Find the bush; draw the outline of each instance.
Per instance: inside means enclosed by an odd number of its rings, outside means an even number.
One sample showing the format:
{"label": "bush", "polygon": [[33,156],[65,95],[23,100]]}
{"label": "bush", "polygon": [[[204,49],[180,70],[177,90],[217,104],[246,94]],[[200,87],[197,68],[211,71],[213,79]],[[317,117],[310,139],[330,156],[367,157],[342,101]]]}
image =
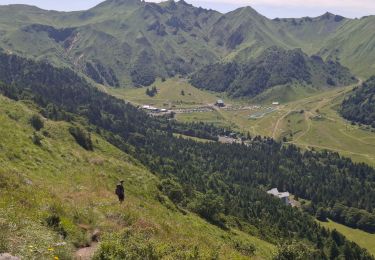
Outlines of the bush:
{"label": "bush", "polygon": [[327,220],[327,214],[325,210],[321,207],[319,207],[316,213],[316,218],[320,221],[326,222]]}
{"label": "bush", "polygon": [[70,127],[69,130],[70,134],[74,137],[76,141],[80,146],[89,151],[91,151],[93,150],[93,146],[90,134],[86,131],[79,127]]}
{"label": "bush", "polygon": [[145,93],[147,93],[145,94],[151,97],[154,97],[158,92],[155,86],[153,86],[150,91],[150,89],[149,88],[147,88]]}
{"label": "bush", "polygon": [[154,244],[145,237],[140,234],[133,234],[130,230],[126,230],[123,234],[117,235],[105,240],[101,242],[99,250],[96,253],[93,259],[97,260],[116,259],[145,259],[152,260],[161,258],[156,251]]}
{"label": "bush", "polygon": [[178,183],[172,179],[163,179],[158,188],[166,195],[175,203],[181,203],[184,199],[185,196],[183,190],[182,186]]}
{"label": "bush", "polygon": [[199,195],[194,202],[190,205],[191,209],[202,217],[211,222],[218,224],[222,224],[220,220],[219,213],[223,212],[223,199],[220,197],[214,194],[213,192],[209,191],[209,192],[203,195]]}
{"label": "bush", "polygon": [[39,115],[35,114],[30,118],[30,120],[29,121],[31,125],[36,131],[40,131],[44,126],[44,122],[42,118]]}
{"label": "bush", "polygon": [[41,146],[42,144],[41,142],[43,138],[38,134],[39,133],[34,132],[31,138],[32,138],[32,142],[36,145]]}
{"label": "bush", "polygon": [[67,233],[61,224],[60,218],[58,215],[54,214],[53,214],[49,216],[45,219],[45,221],[46,225],[51,228],[59,234],[65,239],[67,237]]}
{"label": "bush", "polygon": [[7,223],[4,220],[0,219],[0,231],[1,229],[0,236],[0,254],[8,251],[8,236],[7,238],[9,231],[9,227]]}
{"label": "bush", "polygon": [[235,247],[237,251],[241,252],[241,254],[248,256],[253,256],[255,254],[256,248],[254,245],[249,242],[245,241],[235,241],[234,243],[234,247]]}
{"label": "bush", "polygon": [[295,242],[290,243],[292,244],[285,244],[278,246],[278,250],[276,256],[275,254],[274,260],[288,260],[292,259],[295,260],[316,259],[322,259],[322,258],[316,250],[314,250],[303,244]]}

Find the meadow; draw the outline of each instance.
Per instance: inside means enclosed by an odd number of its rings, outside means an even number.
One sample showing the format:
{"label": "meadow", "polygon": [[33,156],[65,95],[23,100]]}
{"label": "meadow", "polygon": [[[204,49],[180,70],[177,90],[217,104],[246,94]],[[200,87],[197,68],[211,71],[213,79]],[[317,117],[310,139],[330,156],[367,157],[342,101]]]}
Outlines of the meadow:
{"label": "meadow", "polygon": [[[131,232],[135,237],[141,236],[145,245],[152,245],[159,255],[172,258],[184,255],[199,255],[203,258],[218,254],[228,259],[248,259],[234,247],[238,244],[250,244],[256,247],[255,257],[269,259],[275,251],[275,246],[235,229],[225,231],[205,221],[194,214],[180,210],[165,196],[158,190],[159,179],[137,161],[111,145],[95,134],[91,136],[94,147],[94,151],[87,151],[77,144],[69,132],[70,123],[45,120],[44,128],[36,133],[29,123],[30,116],[39,113],[32,105],[13,101],[0,96],[0,135],[2,139],[0,146],[0,162],[2,166],[0,170],[0,226],[2,231],[0,235],[0,252],[9,252],[27,259],[52,259],[56,256],[60,259],[70,259],[78,248],[90,245],[92,232],[100,230],[103,245],[108,241],[117,241],[116,237],[124,232]],[[121,179],[125,181],[126,199],[124,205],[119,204],[114,193],[116,184]],[[39,136],[40,144],[34,143],[35,135]]]}
{"label": "meadow", "polygon": [[371,234],[360,230],[351,228],[332,221],[328,219],[328,222],[319,222],[321,225],[327,228],[332,230],[335,229],[344,235],[350,240],[356,243],[362,247],[367,249],[369,252],[375,256],[375,234]]}
{"label": "meadow", "polygon": [[[304,149],[314,149],[321,150],[325,149],[338,152],[343,156],[349,157],[358,162],[363,162],[375,166],[375,131],[365,126],[354,125],[342,118],[337,111],[343,99],[350,93],[354,86],[317,91],[313,91],[310,89],[300,90],[296,87],[289,87],[293,89],[279,99],[276,98],[283,88],[277,88],[252,99],[241,99],[235,100],[221,94],[204,91],[194,88],[187,82],[181,79],[171,79],[164,82],[159,81],[155,84],[160,92],[154,97],[147,97],[144,88],[132,89],[109,89],[110,93],[124,99],[139,105],[147,104],[175,109],[211,105],[219,98],[223,99],[229,107],[235,107],[259,105],[259,109],[215,109],[210,112],[198,112],[177,114],[176,119],[185,122],[206,122],[222,127],[230,127],[235,130],[253,135],[267,136],[297,145]],[[280,102],[275,111],[260,118],[249,118],[253,114],[261,112],[272,106],[270,101],[276,101]],[[182,90],[186,92],[184,96],[180,95]]]}

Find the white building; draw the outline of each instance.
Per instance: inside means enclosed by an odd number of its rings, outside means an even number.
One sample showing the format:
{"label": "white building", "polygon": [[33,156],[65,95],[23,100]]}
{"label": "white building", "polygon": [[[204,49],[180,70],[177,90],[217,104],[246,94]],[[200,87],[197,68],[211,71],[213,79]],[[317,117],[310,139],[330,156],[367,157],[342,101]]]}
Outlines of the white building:
{"label": "white building", "polygon": [[280,199],[286,204],[289,205],[290,203],[289,199],[290,193],[288,192],[279,192],[277,188],[274,188],[266,192],[269,194],[279,198]]}

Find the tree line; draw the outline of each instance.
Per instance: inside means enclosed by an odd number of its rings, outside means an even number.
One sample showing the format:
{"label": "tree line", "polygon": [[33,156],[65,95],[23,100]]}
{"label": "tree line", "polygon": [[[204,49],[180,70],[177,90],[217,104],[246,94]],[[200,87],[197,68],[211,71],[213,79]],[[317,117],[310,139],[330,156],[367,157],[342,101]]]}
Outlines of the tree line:
{"label": "tree line", "polygon": [[[100,134],[110,142],[139,160],[153,172],[163,179],[160,188],[180,209],[190,209],[214,224],[226,229],[234,226],[275,244],[294,240],[308,248],[312,258],[323,259],[344,257],[348,259],[373,259],[367,252],[344,238],[319,226],[309,214],[300,210],[286,206],[280,201],[265,193],[268,188],[277,187],[281,190],[287,190],[305,199],[311,200],[312,205],[326,209],[338,203],[350,208],[358,208],[369,213],[373,212],[375,200],[375,174],[373,169],[363,164],[357,164],[334,153],[309,151],[303,152],[295,146],[285,146],[268,138],[255,137],[247,144],[200,143],[172,136],[174,133],[189,132],[199,137],[206,136],[213,138],[228,131],[204,124],[189,125],[175,122],[169,118],[153,118],[129,104],[104,93],[91,86],[83,79],[68,69],[56,69],[46,63],[38,63],[15,56],[0,55],[0,78],[3,82],[0,86],[0,93],[16,100],[31,100],[39,106],[43,114],[51,119],[73,121],[86,120],[93,130]],[[90,150],[92,143],[84,142],[87,135],[71,128],[71,134]]]}

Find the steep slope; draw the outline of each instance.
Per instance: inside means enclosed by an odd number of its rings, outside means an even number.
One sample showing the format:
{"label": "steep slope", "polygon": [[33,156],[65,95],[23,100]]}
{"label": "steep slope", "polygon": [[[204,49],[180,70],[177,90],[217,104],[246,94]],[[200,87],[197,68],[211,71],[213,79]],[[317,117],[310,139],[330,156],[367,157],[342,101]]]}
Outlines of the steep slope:
{"label": "steep slope", "polygon": [[[120,149],[136,158],[151,171],[162,179],[157,188],[174,203],[171,206],[163,196],[156,196],[160,202],[185,214],[191,211],[224,230],[228,231],[231,239],[236,237],[232,232],[238,229],[248,234],[254,235],[273,244],[282,244],[292,241],[292,245],[280,247],[279,255],[287,254],[302,255],[304,259],[313,258],[338,258],[339,254],[333,255],[329,254],[332,250],[348,257],[352,256],[356,259],[372,259],[366,251],[349,242],[339,234],[322,229],[308,213],[314,214],[319,210],[328,210],[331,205],[341,205],[345,209],[342,214],[344,220],[355,211],[360,228],[372,230],[374,202],[374,169],[362,164],[357,164],[334,153],[309,151],[303,153],[294,146],[285,146],[272,140],[258,137],[252,139],[244,137],[245,145],[226,145],[218,142],[200,143],[173,136],[183,131],[192,136],[202,137],[216,135],[223,132],[211,126],[199,124],[193,125],[179,124],[167,118],[156,118],[150,117],[128,104],[95,89],[68,69],[57,69],[46,63],[38,63],[10,55],[4,55],[0,75],[6,84],[0,84],[0,92],[15,100],[27,100],[28,104],[33,104],[49,119],[63,119],[75,124],[86,124],[87,132],[75,127],[69,130],[79,144],[88,150],[97,151],[95,138],[90,140],[89,130],[92,136],[100,136]],[[161,257],[160,254],[177,254],[180,250],[156,244],[151,240],[126,232],[122,235],[109,237],[109,242],[103,244],[101,253],[109,257],[124,259],[128,253],[124,248],[134,248],[136,256],[152,256]],[[289,190],[299,197],[312,201],[302,210],[290,207],[268,195],[265,190],[275,186]],[[67,233],[60,219],[54,215],[46,220],[52,228],[63,236]],[[254,252],[254,247],[247,243],[236,243],[236,249],[249,258]],[[36,146],[43,147],[43,137],[38,133],[34,133],[31,140]],[[152,225],[142,222],[140,226],[146,228],[147,232],[159,234]],[[40,127],[38,120],[32,120],[35,129]],[[186,251],[191,253],[190,244]],[[198,253],[194,249],[193,257]],[[147,247],[139,247],[146,243]],[[7,202],[6,206],[13,205]]]}
{"label": "steep slope", "polygon": [[[38,110],[26,103],[12,101],[0,95],[0,135],[2,139],[0,158],[1,163],[0,176],[0,225],[1,229],[0,240],[0,253],[8,252],[26,259],[52,259],[57,256],[61,259],[70,259],[76,247],[85,246],[91,243],[91,234],[96,230],[100,230],[100,240],[103,246],[99,248],[98,254],[102,252],[108,253],[108,244],[114,246],[113,240],[127,235],[128,253],[140,258],[142,254],[151,253],[154,257],[179,258],[194,255],[205,258],[215,255],[228,259],[246,259],[251,252],[244,248],[254,249],[257,257],[270,258],[275,249],[273,245],[234,229],[230,233],[208,223],[191,213],[179,211],[158,189],[160,180],[132,157],[122,152],[108,143],[96,134],[91,134],[94,150],[89,152],[79,146],[69,132],[69,128],[78,126],[74,124],[43,119],[44,127],[38,132],[28,123],[32,116],[38,114]],[[124,205],[119,205],[113,192],[116,184],[121,179],[125,180],[126,200]],[[35,135],[41,138],[40,144],[35,144]]]}
{"label": "steep slope", "polygon": [[352,94],[348,98],[343,101],[341,109],[341,113],[343,117],[351,121],[364,124],[370,125],[375,128],[375,77],[373,77],[368,80],[361,86],[354,89]]}
{"label": "steep slope", "polygon": [[290,18],[285,19],[281,18],[277,18],[273,20],[274,25],[279,28],[279,33],[283,35],[288,36],[293,41],[289,41],[288,46],[296,48],[301,48],[310,55],[315,54],[325,45],[327,40],[331,38],[339,29],[347,23],[351,23],[351,20],[335,14],[327,13],[323,15],[318,17]]}
{"label": "steep slope", "polygon": [[65,12],[47,11],[34,7],[20,5],[0,6],[0,48],[10,53],[15,53],[39,60],[49,60],[55,65],[73,68],[101,84],[112,86],[134,86],[151,84],[156,77],[169,77],[179,74],[186,75],[195,71],[205,65],[214,63],[220,60],[236,60],[244,63],[258,56],[268,47],[277,46],[287,49],[300,48],[310,55],[318,53],[323,57],[337,58],[343,65],[347,66],[360,76],[371,75],[372,61],[375,54],[371,28],[375,25],[373,17],[353,20],[328,13],[320,17],[295,19],[277,19],[271,20],[261,15],[250,7],[242,8],[226,14],[194,7],[183,1],[175,2],[149,3],[138,0],[108,0],[93,8],[78,12]]}
{"label": "steep slope", "polygon": [[369,16],[347,22],[337,30],[335,34],[323,45],[319,53],[325,57],[335,58],[343,64],[349,67],[353,72],[362,77],[366,78],[373,76],[375,68],[374,62],[375,40],[373,28],[375,27],[375,16]]}
{"label": "steep slope", "polygon": [[355,78],[350,74],[349,70],[343,67],[338,63],[330,61],[325,62],[318,56],[309,57],[300,50],[290,50],[290,51],[275,47],[267,48],[258,58],[243,64],[237,62],[225,63],[219,63],[205,67],[192,76],[191,82],[194,86],[205,89],[222,92],[225,91],[234,97],[253,96],[263,92],[267,89],[275,86],[296,83],[311,86],[317,88],[348,85],[355,82]]}
{"label": "steep slope", "polygon": [[[88,76],[99,83],[112,86],[127,85],[150,85],[157,76],[164,77],[190,73],[197,66],[215,61],[217,56],[215,52],[209,48],[207,34],[204,28],[210,26],[219,14],[218,12],[196,8],[181,1],[177,3],[171,1],[160,4],[126,0],[127,1],[107,1],[94,8],[84,12],[62,13],[52,17],[46,12],[46,20],[35,21],[34,11],[25,13],[33,19],[26,19],[16,16],[19,26],[5,31],[2,43],[3,49],[38,59],[47,59],[53,61],[55,65],[72,67]],[[5,7],[2,12],[12,11]],[[60,33],[65,33],[62,38]]]}

